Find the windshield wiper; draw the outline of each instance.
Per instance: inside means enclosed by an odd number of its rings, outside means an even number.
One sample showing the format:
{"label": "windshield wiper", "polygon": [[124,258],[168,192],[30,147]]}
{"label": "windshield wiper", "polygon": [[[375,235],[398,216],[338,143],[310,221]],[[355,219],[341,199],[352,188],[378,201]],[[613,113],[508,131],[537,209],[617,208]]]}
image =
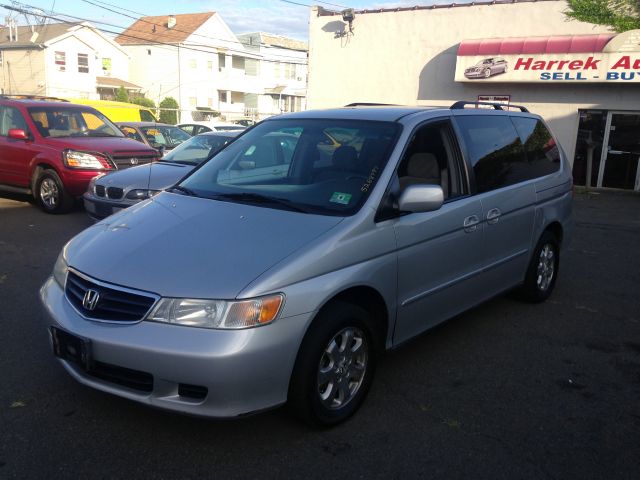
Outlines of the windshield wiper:
{"label": "windshield wiper", "polygon": [[198,195],[193,191],[187,188],[183,187],[179,185],[177,185],[168,190],[168,191],[173,192],[178,192],[184,195],[198,197]]}
{"label": "windshield wiper", "polygon": [[255,193],[250,193],[246,192],[244,193],[231,193],[217,194],[209,197],[209,198],[223,200],[236,200],[244,203],[244,201],[255,204],[276,205],[288,210],[304,213],[309,213],[307,210],[295,204],[291,201],[286,199],[267,196]]}

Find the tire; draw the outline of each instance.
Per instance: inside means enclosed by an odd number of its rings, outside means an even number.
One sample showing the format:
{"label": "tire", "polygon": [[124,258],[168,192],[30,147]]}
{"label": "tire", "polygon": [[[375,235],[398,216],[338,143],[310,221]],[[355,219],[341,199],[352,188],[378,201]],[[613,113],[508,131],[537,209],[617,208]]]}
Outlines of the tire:
{"label": "tire", "polygon": [[508,69],[508,66],[505,64],[503,73],[507,73]]}
{"label": "tire", "polygon": [[74,206],[74,198],[67,193],[59,177],[55,171],[50,169],[46,169],[41,171],[35,182],[35,188],[33,194],[37,203],[44,212],[54,214],[66,213]]}
{"label": "tire", "polygon": [[359,408],[367,394],[375,372],[377,348],[375,332],[372,328],[369,314],[362,308],[351,303],[336,302],[322,311],[308,330],[300,348],[290,383],[289,394],[289,406],[298,417],[314,426],[329,427],[344,421],[352,415]]}
{"label": "tire", "polygon": [[492,69],[489,68],[485,69],[484,74],[484,78],[489,78],[491,75],[491,70]]}
{"label": "tire", "polygon": [[545,231],[540,238],[535,248],[526,274],[524,283],[517,292],[518,297],[526,301],[533,303],[537,303],[545,301],[550,296],[554,289],[559,270],[559,244],[555,235],[549,231]]}

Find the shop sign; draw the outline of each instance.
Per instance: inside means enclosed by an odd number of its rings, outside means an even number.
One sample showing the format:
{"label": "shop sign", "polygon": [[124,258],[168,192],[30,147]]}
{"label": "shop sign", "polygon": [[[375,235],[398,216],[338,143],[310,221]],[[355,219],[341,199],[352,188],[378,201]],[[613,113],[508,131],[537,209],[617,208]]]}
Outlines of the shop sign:
{"label": "shop sign", "polygon": [[599,82],[640,83],[640,31],[636,30],[619,35],[608,43],[602,52],[584,53],[573,53],[513,54],[497,56],[462,55],[457,57],[455,80],[462,82]]}
{"label": "shop sign", "polygon": [[484,102],[505,105],[509,105],[510,101],[510,95],[478,95],[478,102]]}

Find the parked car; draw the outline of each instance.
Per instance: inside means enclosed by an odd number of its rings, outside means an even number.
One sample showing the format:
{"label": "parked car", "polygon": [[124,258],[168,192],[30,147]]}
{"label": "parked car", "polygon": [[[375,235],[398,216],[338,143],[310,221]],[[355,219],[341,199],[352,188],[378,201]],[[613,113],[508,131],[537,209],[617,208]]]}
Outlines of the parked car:
{"label": "parked car", "polygon": [[116,124],[127,137],[145,144],[163,153],[171,150],[192,137],[187,132],[175,126],[167,124],[152,122],[116,122]]}
{"label": "parked car", "polygon": [[[55,355],[76,380],[97,389],[167,410],[214,417],[234,417],[288,403],[302,418],[327,426],[343,421],[358,409],[371,385],[379,352],[399,345],[434,326],[505,291],[517,288],[521,298],[537,303],[550,297],[557,279],[561,249],[567,245],[572,227],[572,179],[570,165],[540,116],[529,113],[468,108],[460,102],[449,108],[391,107],[348,108],[287,114],[261,121],[168,190],[114,215],[102,228],[89,228],[75,237],[64,248],[40,293]],[[326,133],[341,140],[327,165],[319,152]]]}
{"label": "parked car", "polygon": [[487,58],[481,61],[469,68],[465,69],[464,76],[469,79],[476,78],[487,78],[500,73],[506,73],[508,70],[508,64],[504,58],[497,57],[495,58]]}
{"label": "parked car", "polygon": [[242,118],[236,119],[232,122],[235,124],[241,125],[245,127],[249,127],[254,125],[258,122],[256,120],[250,117],[244,117]]}
{"label": "parked car", "polygon": [[126,138],[118,128],[102,114],[91,107],[69,103],[30,99],[18,99],[0,95],[0,190],[8,190],[32,195],[43,210],[48,213],[64,213],[73,206],[75,197],[81,196],[86,190],[90,179],[100,174],[158,160],[158,151]]}
{"label": "parked car", "polygon": [[190,135],[195,135],[210,131],[235,131],[239,132],[244,130],[248,127],[239,124],[222,122],[202,121],[193,121],[195,122],[178,124],[177,126]]}
{"label": "parked car", "polygon": [[85,210],[92,219],[99,220],[150,197],[175,184],[195,167],[222,148],[237,136],[238,132],[208,132],[203,134],[193,137],[182,143],[157,162],[105,175],[100,175],[92,179],[83,197]]}

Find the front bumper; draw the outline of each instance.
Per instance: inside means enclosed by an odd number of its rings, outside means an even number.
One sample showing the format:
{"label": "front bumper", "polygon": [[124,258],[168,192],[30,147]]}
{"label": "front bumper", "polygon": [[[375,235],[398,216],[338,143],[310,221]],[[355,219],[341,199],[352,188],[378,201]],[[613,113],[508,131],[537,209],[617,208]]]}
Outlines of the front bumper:
{"label": "front bumper", "polygon": [[[273,407],[286,402],[290,376],[306,326],[312,313],[279,319],[266,326],[242,330],[217,330],[169,325],[145,321],[123,325],[90,321],[80,316],[67,300],[61,287],[50,277],[41,288],[40,297],[47,326],[52,326],[91,341],[92,360],[100,364],[147,374],[153,379],[150,391],[144,391],[107,380],[90,372],[72,362],[60,360],[67,372],[80,382],[96,389],[160,408],[196,415],[212,417],[233,417]],[[207,393],[203,398],[195,398],[191,395],[182,395],[185,386],[198,387]]]}
{"label": "front bumper", "polygon": [[136,204],[139,201],[130,201],[118,202],[96,197],[87,192],[83,196],[83,201],[85,210],[90,217],[95,220],[101,220],[121,210]]}
{"label": "front bumper", "polygon": [[484,71],[473,71],[471,72],[465,72],[464,75],[467,78],[485,78]]}

